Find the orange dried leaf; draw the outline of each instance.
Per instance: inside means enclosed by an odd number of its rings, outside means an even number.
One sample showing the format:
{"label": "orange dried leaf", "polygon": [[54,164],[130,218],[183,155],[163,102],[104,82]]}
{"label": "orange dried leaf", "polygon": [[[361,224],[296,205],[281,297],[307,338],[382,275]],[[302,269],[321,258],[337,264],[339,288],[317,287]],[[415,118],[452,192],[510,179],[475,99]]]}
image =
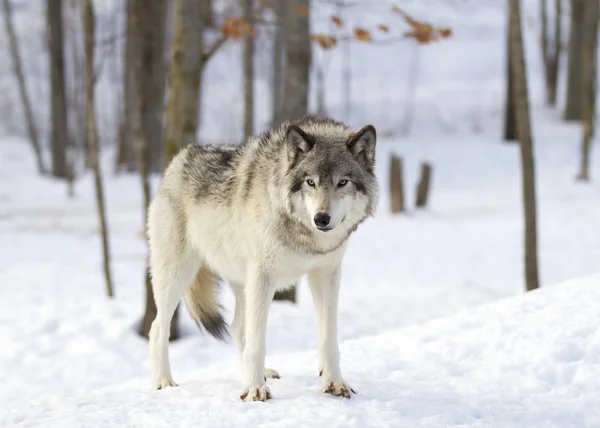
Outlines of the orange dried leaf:
{"label": "orange dried leaf", "polygon": [[343,23],[341,19],[337,16],[332,16],[331,19],[335,24],[338,28],[343,28]]}
{"label": "orange dried leaf", "polygon": [[252,36],[256,35],[252,28],[251,24],[245,20],[240,18],[230,17],[225,19],[221,28],[221,34],[226,37],[237,39],[247,36],[252,35]]}
{"label": "orange dried leaf", "polygon": [[449,28],[439,28],[438,31],[439,35],[443,38],[447,38],[452,36],[452,30]]}
{"label": "orange dried leaf", "polygon": [[355,28],[354,30],[354,34],[355,38],[359,41],[368,42],[372,42],[372,38],[371,33],[367,30],[363,28]]}
{"label": "orange dried leaf", "polygon": [[379,24],[381,25],[378,25],[378,29],[383,32],[385,33],[389,33],[389,27],[383,24]]}
{"label": "orange dried leaf", "polygon": [[316,42],[325,50],[327,50],[333,48],[337,44],[337,40],[334,36],[326,34],[316,34],[310,36],[311,40],[315,41]]}

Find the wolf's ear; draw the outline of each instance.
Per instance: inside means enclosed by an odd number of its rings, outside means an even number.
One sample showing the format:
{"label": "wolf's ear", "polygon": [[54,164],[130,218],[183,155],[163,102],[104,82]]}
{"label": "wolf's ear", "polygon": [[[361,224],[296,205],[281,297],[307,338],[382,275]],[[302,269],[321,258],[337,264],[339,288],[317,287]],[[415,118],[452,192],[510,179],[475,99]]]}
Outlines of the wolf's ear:
{"label": "wolf's ear", "polygon": [[367,171],[372,172],[375,164],[376,129],[371,125],[365,126],[348,140],[347,145],[350,151],[354,157]]}
{"label": "wolf's ear", "polygon": [[290,168],[293,168],[302,157],[306,155],[314,146],[314,139],[296,125],[291,125],[287,130],[286,135],[286,139],[288,151],[288,159],[290,164]]}

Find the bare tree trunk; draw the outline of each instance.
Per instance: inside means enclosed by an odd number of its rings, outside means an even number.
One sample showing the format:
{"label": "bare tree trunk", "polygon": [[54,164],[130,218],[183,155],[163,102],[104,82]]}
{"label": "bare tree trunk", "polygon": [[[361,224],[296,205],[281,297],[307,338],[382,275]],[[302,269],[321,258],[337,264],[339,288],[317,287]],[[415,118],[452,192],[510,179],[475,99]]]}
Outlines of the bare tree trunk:
{"label": "bare tree trunk", "polygon": [[252,33],[254,28],[253,5],[253,0],[243,0],[243,12],[245,20],[250,24],[251,33],[244,36],[243,63],[244,87],[244,140],[248,139],[253,133],[254,111],[254,68],[253,64],[254,58],[254,37]]}
{"label": "bare tree trunk", "polygon": [[561,17],[562,13],[561,0],[555,0],[554,38],[551,47],[548,31],[547,4],[547,0],[541,0],[541,12],[542,32],[541,37],[544,72],[547,100],[548,105],[556,105],[556,96],[560,54],[561,46]]}
{"label": "bare tree trunk", "polygon": [[133,16],[133,1],[129,0],[124,2],[125,6],[126,21],[125,28],[125,46],[123,62],[123,88],[122,90],[124,99],[123,104],[123,116],[119,128],[118,154],[117,157],[117,169],[131,172],[136,170],[137,164],[133,142],[133,135],[131,115],[132,115],[134,86],[133,69],[134,54],[133,49]]}
{"label": "bare tree trunk", "polygon": [[585,7],[582,32],[581,69],[581,74],[583,127],[582,152],[580,170],[578,177],[579,180],[586,181],[590,181],[590,159],[591,143],[594,133],[594,123],[596,98],[597,50],[598,24],[600,15],[598,1],[591,0],[586,2]]}
{"label": "bare tree trunk", "polygon": [[562,0],[555,0],[555,33],[553,51],[550,60],[548,78],[550,82],[548,97],[548,103],[551,105],[556,105],[557,97],[558,80],[560,67],[559,67],[562,48]]}
{"label": "bare tree trunk", "polygon": [[142,78],[144,90],[142,94],[143,100],[143,125],[146,136],[148,163],[149,172],[158,172],[162,171],[164,128],[164,104],[166,84],[166,62],[164,58],[167,4],[167,0],[145,0],[145,5],[142,11],[143,40],[142,44],[143,76],[136,76],[137,80]]}
{"label": "bare tree trunk", "polygon": [[507,66],[506,70],[507,80],[505,103],[504,128],[504,140],[508,142],[516,142],[517,139],[516,132],[515,108],[514,95],[512,67],[513,59],[510,52],[510,29],[512,17],[509,12],[507,31],[507,45],[506,43],[507,51],[506,62]]}
{"label": "bare tree trunk", "polygon": [[163,160],[164,169],[168,165],[175,154],[183,147],[191,143],[195,144],[197,140],[197,134],[200,111],[201,89],[201,78],[203,67],[203,21],[203,2],[196,0],[176,0],[172,47],[172,54],[169,72],[169,95],[167,107],[166,144]]}
{"label": "bare tree trunk", "polygon": [[82,16],[84,30],[85,46],[85,88],[86,110],[86,118],[90,157],[91,164],[94,171],[96,199],[101,229],[103,256],[103,264],[108,297],[114,297],[110,266],[110,255],[108,241],[108,227],[106,219],[102,181],[101,168],[99,160],[99,148],[95,114],[94,95],[95,80],[94,73],[95,24],[95,15],[92,0],[85,0]]}
{"label": "bare tree trunk", "polygon": [[390,187],[391,213],[400,213],[405,211],[403,178],[402,169],[402,158],[392,154],[390,162]]}
{"label": "bare tree trunk", "polygon": [[276,0],[275,4],[276,16],[276,23],[273,46],[272,94],[272,127],[276,127],[280,124],[282,120],[283,82],[284,27],[285,17],[285,10],[286,6],[284,0]]}
{"label": "bare tree trunk", "polygon": [[309,35],[309,21],[310,15],[309,0],[295,0],[290,3],[286,9],[285,36],[286,52],[285,85],[283,105],[283,112],[284,120],[292,120],[297,119],[307,114],[308,110],[309,74],[311,63],[311,47]]}
{"label": "bare tree trunk", "polygon": [[[85,83],[84,71],[85,65],[85,47],[82,48],[79,43],[83,39],[80,28],[82,13],[79,0],[67,0],[66,16],[67,40],[70,45],[70,50],[72,66],[72,75],[68,78],[70,91],[68,95],[69,118],[75,119],[70,122],[70,132],[74,137],[74,148],[77,154],[77,158],[83,155],[84,167],[86,168],[91,167],[90,152],[87,141],[87,115],[85,110],[86,106]],[[72,163],[73,166],[77,163],[75,158]]]}
{"label": "bare tree trunk", "polygon": [[526,69],[523,46],[521,27],[520,0],[509,0],[510,16],[510,52],[512,59],[513,86],[516,111],[517,136],[520,143],[522,172],[523,193],[525,224],[525,266],[526,290],[530,291],[539,288],[538,273],[537,246],[536,205],[535,176],[532,135],[531,134]]}
{"label": "bare tree trunk", "polygon": [[36,160],[38,171],[42,175],[46,173],[36,126],[27,89],[24,72],[23,71],[16,33],[12,24],[12,9],[10,0],[3,0],[4,18],[14,70],[18,85],[29,137],[34,153]]}
{"label": "bare tree trunk", "polygon": [[50,59],[51,101],[51,129],[50,142],[52,153],[52,174],[56,177],[69,179],[71,175],[69,169],[67,158],[67,148],[69,144],[67,117],[66,90],[65,85],[64,66],[63,43],[64,45],[62,11],[62,0],[47,0],[47,17]]}
{"label": "bare tree trunk", "polygon": [[[283,120],[294,120],[305,116],[308,112],[309,74],[311,63],[311,45],[309,32],[310,12],[310,0],[295,0],[287,4],[285,16],[285,43],[286,47],[285,78],[285,84],[283,104]],[[296,301],[296,286],[288,290],[275,293],[275,300],[283,300]]]}
{"label": "bare tree trunk", "polygon": [[572,0],[571,5],[570,34],[569,42],[568,65],[567,91],[565,115],[564,118],[568,121],[582,119],[582,113],[581,108],[582,104],[581,71],[582,41],[582,33],[584,14],[584,3],[588,1],[595,1],[593,0]]}

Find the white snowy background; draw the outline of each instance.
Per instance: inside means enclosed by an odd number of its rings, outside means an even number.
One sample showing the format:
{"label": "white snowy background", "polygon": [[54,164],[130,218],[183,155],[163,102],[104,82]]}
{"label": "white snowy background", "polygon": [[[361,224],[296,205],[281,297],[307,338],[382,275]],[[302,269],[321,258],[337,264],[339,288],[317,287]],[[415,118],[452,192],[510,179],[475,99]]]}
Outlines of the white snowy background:
{"label": "white snowy background", "polygon": [[[184,337],[170,346],[173,375],[181,387],[150,391],[147,342],[134,332],[143,310],[146,245],[140,234],[143,228],[141,192],[138,176],[113,174],[114,154],[111,146],[119,76],[102,75],[98,90],[106,190],[116,299],[105,298],[92,178],[88,172],[76,182],[74,199],[67,196],[65,183],[38,176],[26,139],[4,34],[0,40],[0,239],[0,426],[28,427],[289,427],[600,427],[600,207],[600,155],[593,149],[591,184],[576,183],[581,127],[560,121],[564,96],[564,72],[561,77],[558,109],[545,107],[540,62],[538,0],[522,0],[536,166],[541,290],[524,294],[522,195],[518,145],[501,141],[505,78],[506,2],[498,0],[403,0],[396,3],[416,17],[453,28],[452,39],[418,49],[419,73],[415,96],[415,119],[409,135],[400,135],[409,66],[416,48],[412,42],[351,46],[352,98],[351,117],[343,117],[341,76],[344,68],[339,51],[324,53],[315,47],[315,61],[327,60],[327,112],[356,126],[373,123],[379,130],[377,174],[383,190],[378,213],[356,232],[345,258],[339,315],[342,368],[346,380],[359,392],[349,401],[321,394],[316,362],[317,330],[308,288],[302,281],[298,304],[273,303],[269,317],[267,365],[280,371],[282,379],[269,382],[274,398],[266,403],[240,403],[241,372],[234,344],[219,342],[199,332],[185,311],[181,311]],[[201,140],[235,142],[240,139],[242,103],[239,45],[231,44],[216,56],[206,70]],[[23,36],[25,62],[41,126],[46,127],[47,88],[44,51],[44,1],[14,1],[17,29]],[[381,22],[402,33],[401,20],[390,12],[392,2],[362,1],[343,12],[347,24],[373,27]],[[397,216],[389,215],[388,164],[391,152],[403,157],[410,213]],[[257,130],[263,130],[270,119],[268,45],[257,59]],[[424,160],[434,165],[430,205],[424,212],[412,209],[418,166]],[[101,32],[110,33],[116,0],[97,0]],[[314,6],[314,31],[328,31],[332,6],[318,0]],[[230,320],[234,299],[226,287],[221,296]]]}

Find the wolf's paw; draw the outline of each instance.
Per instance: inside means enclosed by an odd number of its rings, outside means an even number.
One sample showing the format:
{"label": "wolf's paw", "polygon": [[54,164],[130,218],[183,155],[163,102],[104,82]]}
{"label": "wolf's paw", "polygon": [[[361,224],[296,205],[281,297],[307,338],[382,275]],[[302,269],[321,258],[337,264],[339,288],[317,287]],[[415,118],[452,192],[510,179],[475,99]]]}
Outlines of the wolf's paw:
{"label": "wolf's paw", "polygon": [[333,395],[347,398],[351,398],[351,393],[357,394],[348,384],[343,381],[328,381],[323,383],[322,392]]}
{"label": "wolf's paw", "polygon": [[265,369],[265,379],[279,379],[281,378],[279,374],[276,370],[270,369]]}
{"label": "wolf's paw", "polygon": [[265,385],[261,386],[255,386],[244,390],[240,396],[240,400],[241,399],[246,402],[261,401],[265,401],[271,397],[270,389]]}
{"label": "wolf's paw", "polygon": [[164,389],[168,387],[177,387],[178,385],[173,379],[169,378],[162,378],[153,383],[153,389],[157,390]]}

